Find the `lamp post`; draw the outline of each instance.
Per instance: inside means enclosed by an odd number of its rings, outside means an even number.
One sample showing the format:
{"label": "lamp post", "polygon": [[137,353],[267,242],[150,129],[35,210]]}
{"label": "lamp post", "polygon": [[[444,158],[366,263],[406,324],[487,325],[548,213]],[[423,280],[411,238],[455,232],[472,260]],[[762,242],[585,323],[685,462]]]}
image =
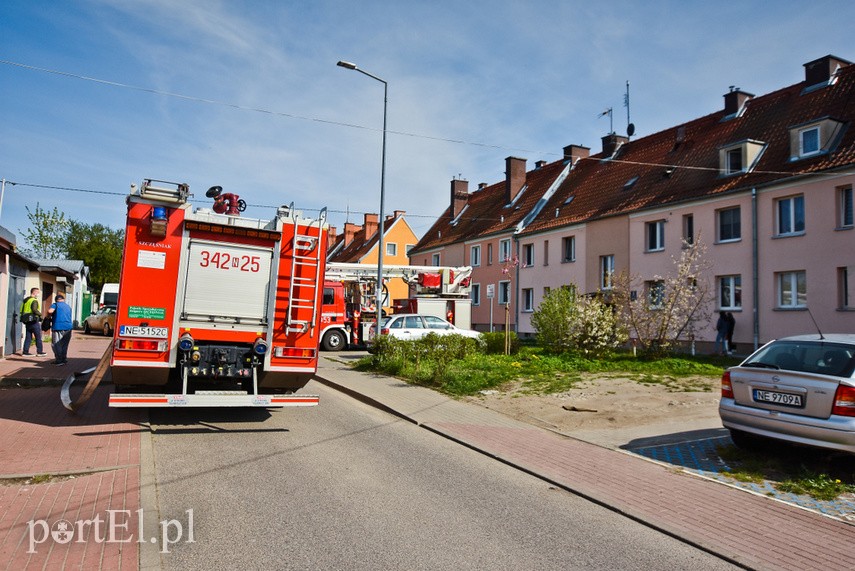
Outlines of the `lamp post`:
{"label": "lamp post", "polygon": [[388,85],[386,81],[357,67],[354,63],[343,61],[338,61],[337,66],[359,72],[382,83],[384,87],[384,107],[382,141],[381,177],[380,198],[379,225],[378,260],[378,267],[376,289],[376,338],[379,339],[381,328],[382,302],[384,249],[384,224],[385,214],[384,210],[385,192],[386,135],[387,127]]}

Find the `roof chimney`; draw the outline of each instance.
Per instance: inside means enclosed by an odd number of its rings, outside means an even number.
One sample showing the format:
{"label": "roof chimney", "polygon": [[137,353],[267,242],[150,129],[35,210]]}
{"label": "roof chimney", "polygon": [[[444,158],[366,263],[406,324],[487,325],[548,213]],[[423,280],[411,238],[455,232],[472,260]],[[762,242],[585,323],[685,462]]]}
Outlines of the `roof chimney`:
{"label": "roof chimney", "polygon": [[337,238],[337,230],[335,226],[330,226],[328,229],[328,241],[327,248],[330,249],[334,246]]}
{"label": "roof chimney", "polygon": [[526,159],[514,157],[506,157],[506,166],[505,203],[508,204],[512,203],[524,186],[526,181]]}
{"label": "roof chimney", "polygon": [[353,241],[356,233],[361,229],[361,226],[352,223],[346,222],[344,226],[344,246],[346,247],[350,245]]}
{"label": "roof chimney", "polygon": [[584,146],[578,145],[568,145],[563,148],[564,159],[569,160],[574,163],[580,159],[590,157],[590,148]]}
{"label": "roof chimney", "polygon": [[488,185],[488,183],[484,182],[480,182],[478,185],[478,190],[481,190],[487,187]]}
{"label": "roof chimney", "polygon": [[725,115],[732,115],[741,111],[747,101],[755,96],[754,95],[743,91],[739,88],[731,85],[729,92],[724,95],[725,105],[724,109]]}
{"label": "roof chimney", "polygon": [[367,241],[377,232],[379,223],[379,214],[370,214],[366,213],[364,216],[364,220],[365,240]]}
{"label": "roof chimney", "polygon": [[625,136],[618,135],[614,133],[610,133],[602,138],[602,152],[608,156],[612,156],[618,150],[620,146],[628,142],[629,138]]}
{"label": "roof chimney", "polygon": [[805,83],[808,87],[822,83],[828,82],[839,68],[847,66],[852,63],[832,55],[828,55],[805,64]]}
{"label": "roof chimney", "polygon": [[459,179],[451,179],[450,195],[451,213],[452,219],[457,217],[457,216],[468,203],[468,181]]}

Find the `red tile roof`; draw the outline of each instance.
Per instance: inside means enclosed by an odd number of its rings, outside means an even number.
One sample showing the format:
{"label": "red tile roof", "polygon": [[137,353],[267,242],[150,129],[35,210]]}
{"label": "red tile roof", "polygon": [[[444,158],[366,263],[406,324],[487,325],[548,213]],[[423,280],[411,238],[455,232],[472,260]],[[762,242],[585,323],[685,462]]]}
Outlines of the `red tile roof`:
{"label": "red tile roof", "polygon": [[[356,263],[373,249],[379,240],[379,223],[370,236],[366,236],[366,229],[364,225],[356,232],[351,242],[334,253],[327,261],[329,262],[352,263]],[[399,220],[403,220],[403,216],[398,216],[386,220],[384,223],[384,234],[388,234],[393,224]],[[345,240],[344,231],[336,240],[334,244],[330,249],[331,252],[341,243]]]}
{"label": "red tile roof", "polygon": [[512,204],[506,204],[506,193],[504,180],[469,193],[467,205],[454,221],[451,216],[451,206],[447,209],[421,239],[411,253],[431,249],[474,238],[510,232],[529,214],[553,183],[564,170],[567,163],[562,160],[545,165],[527,172],[524,188]]}
{"label": "red tile roof", "polygon": [[[533,221],[521,233],[530,234],[568,225],[660,206],[745,190],[791,178],[853,165],[855,161],[855,129],[851,128],[855,113],[855,64],[840,68],[833,84],[810,89],[802,82],[747,101],[744,110],[735,116],[726,117],[724,109],[706,116],[624,144],[611,159],[602,153],[579,160]],[[504,181],[470,193],[468,206],[456,224],[452,224],[448,208],[417,245],[416,250],[427,250],[466,240],[511,231],[532,209],[566,164],[564,160],[527,172],[525,193],[513,208],[505,206]],[[805,159],[790,160],[790,132],[794,127],[826,118],[840,121],[841,128],[829,152]],[[749,173],[725,175],[719,171],[719,149],[748,140],[761,142],[766,147]]]}

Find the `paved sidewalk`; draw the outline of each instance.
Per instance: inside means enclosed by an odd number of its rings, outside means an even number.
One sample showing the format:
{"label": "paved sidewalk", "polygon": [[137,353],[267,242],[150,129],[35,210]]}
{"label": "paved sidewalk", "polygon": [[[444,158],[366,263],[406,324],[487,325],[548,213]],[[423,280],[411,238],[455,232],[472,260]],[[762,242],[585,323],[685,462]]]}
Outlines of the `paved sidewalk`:
{"label": "paved sidewalk", "polygon": [[777,570],[851,570],[855,559],[855,526],[777,501],[682,472],[631,454],[564,437],[514,420],[489,409],[455,401],[428,389],[412,386],[393,378],[354,372],[337,357],[322,357],[321,381],[426,428],[537,476],[747,568]]}
{"label": "paved sidewalk", "polygon": [[[95,366],[109,343],[110,339],[79,335],[75,332],[69,348],[69,363],[64,366],[52,365],[50,357],[10,356],[0,362],[0,526],[0,569],[137,569],[139,564],[139,544],[134,541],[124,543],[107,541],[109,510],[128,510],[130,518],[118,513],[113,520],[119,527],[128,521],[128,528],[116,527],[115,538],[138,537],[137,512],[140,508],[140,463],[141,411],[109,408],[106,403],[111,387],[100,387],[89,402],[73,415],[61,405],[58,385],[71,373]],[[93,523],[81,529],[76,522],[101,519],[100,529],[96,531]],[[54,537],[48,533],[61,531],[65,521],[72,533]],[[71,393],[75,395],[83,388],[74,386]]]}

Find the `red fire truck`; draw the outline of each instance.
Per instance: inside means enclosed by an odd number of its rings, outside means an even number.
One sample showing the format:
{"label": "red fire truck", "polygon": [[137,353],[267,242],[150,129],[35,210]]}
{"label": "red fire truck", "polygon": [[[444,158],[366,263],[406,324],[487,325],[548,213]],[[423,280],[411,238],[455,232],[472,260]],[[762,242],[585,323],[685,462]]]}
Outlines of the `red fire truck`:
{"label": "red fire truck", "polygon": [[317,370],[322,288],[327,242],[326,208],[315,218],[306,218],[292,207],[280,207],[272,221],[240,217],[238,208],[190,209],[188,185],[146,179],[138,190],[134,185],[127,199],[128,210],[115,333],[109,364],[117,391],[108,402],[113,407],[220,406],[316,406],[318,396],[293,394],[307,383]]}
{"label": "red fire truck", "polygon": [[[326,265],[322,312],[321,345],[324,350],[331,351],[341,350],[348,346],[361,346],[372,338],[372,329],[375,325],[377,266],[364,264],[331,262]],[[384,284],[392,278],[402,278],[409,286],[409,298],[392,301],[395,313],[420,313],[439,316],[464,329],[471,329],[470,279],[472,267],[447,267],[390,265],[383,268]],[[380,306],[389,307],[388,299],[384,299]]]}

